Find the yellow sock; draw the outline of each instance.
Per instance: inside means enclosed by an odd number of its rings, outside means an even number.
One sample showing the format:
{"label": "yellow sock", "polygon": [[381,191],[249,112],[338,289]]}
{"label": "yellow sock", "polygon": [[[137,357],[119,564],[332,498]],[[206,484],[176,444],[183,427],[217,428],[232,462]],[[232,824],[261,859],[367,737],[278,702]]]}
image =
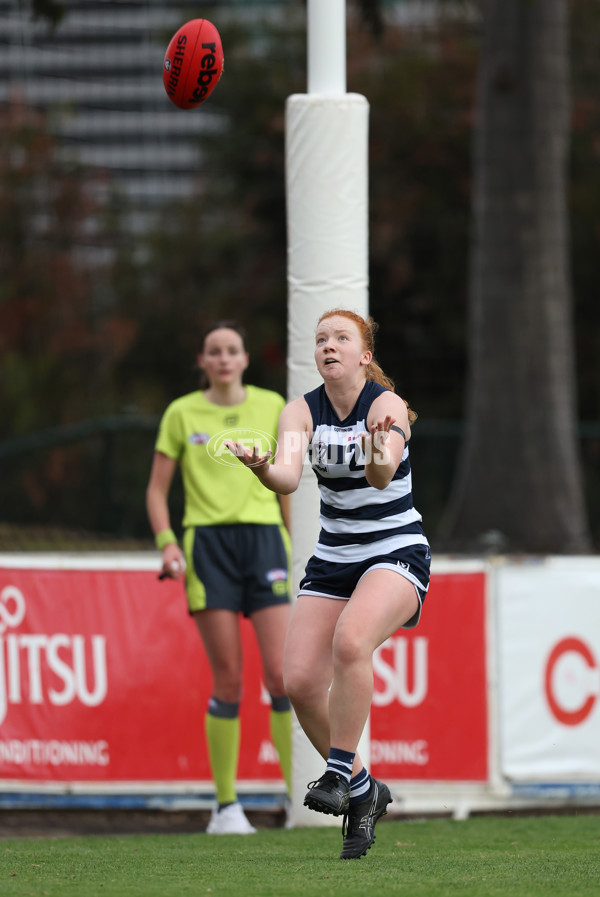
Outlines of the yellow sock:
{"label": "yellow sock", "polygon": [[291,780],[292,774],[292,715],[291,710],[279,711],[271,710],[270,715],[270,730],[273,743],[278,753],[282,772],[286,784],[288,795],[291,796],[291,792],[292,784]]}
{"label": "yellow sock", "polygon": [[218,804],[232,803],[237,800],[235,785],[238,764],[240,741],[240,723],[239,716],[232,718],[217,717],[207,712],[205,719],[205,727],[210,763],[215,785]]}

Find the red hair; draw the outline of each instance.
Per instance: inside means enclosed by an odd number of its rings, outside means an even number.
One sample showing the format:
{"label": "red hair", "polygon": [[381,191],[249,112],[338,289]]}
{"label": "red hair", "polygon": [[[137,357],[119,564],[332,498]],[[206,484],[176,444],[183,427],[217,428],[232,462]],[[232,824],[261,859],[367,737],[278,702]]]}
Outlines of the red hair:
{"label": "red hair", "polygon": [[[356,326],[360,334],[364,350],[372,353],[372,359],[366,368],[366,379],[378,383],[387,389],[395,392],[395,384],[384,372],[374,358],[374,350],[375,334],[378,329],[378,325],[371,316],[364,318],[355,312],[345,309],[331,309],[320,316],[317,326],[324,320],[334,316],[342,317],[353,322]],[[418,416],[410,407],[408,402],[404,400],[408,410],[409,423],[413,423]]]}

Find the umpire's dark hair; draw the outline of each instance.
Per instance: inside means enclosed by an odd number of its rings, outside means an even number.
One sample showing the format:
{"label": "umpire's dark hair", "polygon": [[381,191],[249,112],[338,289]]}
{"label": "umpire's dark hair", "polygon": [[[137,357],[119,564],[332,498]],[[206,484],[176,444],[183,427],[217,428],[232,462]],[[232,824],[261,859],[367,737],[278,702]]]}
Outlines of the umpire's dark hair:
{"label": "umpire's dark hair", "polygon": [[200,352],[203,352],[206,339],[210,333],[220,329],[230,329],[236,332],[241,337],[244,348],[246,348],[247,336],[245,328],[235,320],[222,319],[214,322],[206,328],[202,336]]}
{"label": "umpire's dark hair", "polygon": [[[246,332],[243,326],[234,320],[223,319],[216,321],[209,325],[202,335],[200,353],[204,353],[205,343],[208,335],[215,331],[222,329],[229,329],[234,331],[240,336],[244,350],[246,351]],[[200,388],[204,389],[208,387],[208,379],[204,371],[201,371],[200,380]]]}

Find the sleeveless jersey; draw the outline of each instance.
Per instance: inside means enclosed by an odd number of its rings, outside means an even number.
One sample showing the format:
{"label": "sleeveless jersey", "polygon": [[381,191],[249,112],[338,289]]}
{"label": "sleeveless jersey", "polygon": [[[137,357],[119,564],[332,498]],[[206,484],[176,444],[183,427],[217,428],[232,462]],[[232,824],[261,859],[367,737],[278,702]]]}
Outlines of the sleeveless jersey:
{"label": "sleeveless jersey", "polygon": [[374,400],[387,389],[373,381],[367,381],[352,411],[344,421],[339,419],[328,398],[323,385],[304,395],[313,419],[313,436],[308,448],[311,465],[317,477],[320,493],[320,532],[314,555],[324,561],[355,563],[415,544],[429,544],[421,526],[422,517],[413,505],[411,472],[408,447],[406,443],[401,461],[389,485],[383,491],[370,486],[364,473],[364,454],[357,438],[360,433],[368,432],[367,423],[368,412]]}

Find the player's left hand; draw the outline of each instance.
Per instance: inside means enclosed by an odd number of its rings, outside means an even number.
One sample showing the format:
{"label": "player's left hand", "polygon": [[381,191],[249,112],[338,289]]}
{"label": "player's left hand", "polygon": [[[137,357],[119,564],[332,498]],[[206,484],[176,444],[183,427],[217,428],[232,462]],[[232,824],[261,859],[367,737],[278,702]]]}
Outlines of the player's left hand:
{"label": "player's left hand", "polygon": [[388,451],[387,443],[389,442],[391,429],[396,419],[387,414],[383,420],[379,420],[372,424],[369,429],[369,433],[365,432],[359,434],[359,438],[362,449],[368,460],[372,455],[377,456],[379,461],[385,463],[387,459]]}

